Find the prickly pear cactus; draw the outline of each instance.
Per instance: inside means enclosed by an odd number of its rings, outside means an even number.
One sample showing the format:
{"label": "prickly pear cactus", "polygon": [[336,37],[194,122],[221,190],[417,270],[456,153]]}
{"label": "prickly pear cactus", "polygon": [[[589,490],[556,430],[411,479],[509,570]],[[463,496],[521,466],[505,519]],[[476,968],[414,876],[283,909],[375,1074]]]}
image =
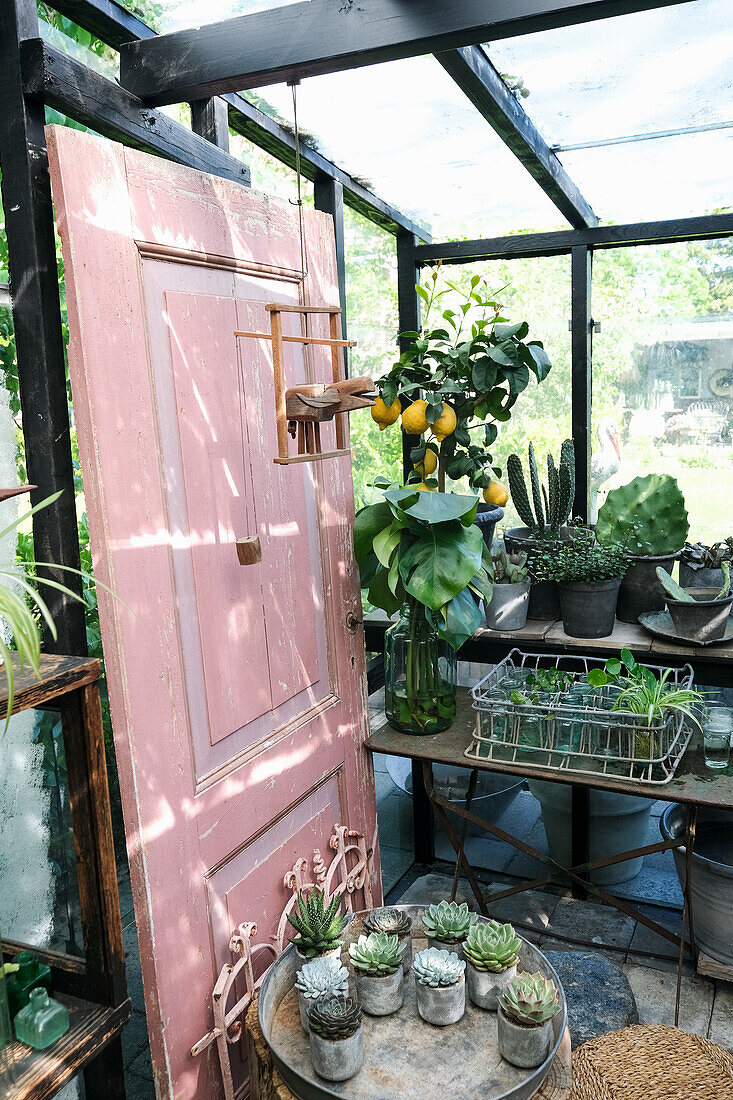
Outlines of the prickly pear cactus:
{"label": "prickly pear cactus", "polygon": [[689,521],[683,495],[675,478],[664,474],[650,474],[644,477],[637,477],[627,484],[610,491],[598,514],[596,537],[603,544],[617,543],[625,547],[630,554],[656,556],[674,553],[684,545],[689,529]]}

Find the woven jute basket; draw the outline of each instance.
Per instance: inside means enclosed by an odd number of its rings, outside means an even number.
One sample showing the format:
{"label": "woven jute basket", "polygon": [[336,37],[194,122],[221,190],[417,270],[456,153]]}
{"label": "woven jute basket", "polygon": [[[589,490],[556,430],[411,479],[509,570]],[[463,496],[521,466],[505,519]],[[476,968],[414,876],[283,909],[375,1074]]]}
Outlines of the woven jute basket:
{"label": "woven jute basket", "polygon": [[582,1045],[572,1056],[573,1085],[572,1100],[733,1100],[733,1055],[706,1039],[671,1026],[659,1025],[635,1025],[601,1036]]}

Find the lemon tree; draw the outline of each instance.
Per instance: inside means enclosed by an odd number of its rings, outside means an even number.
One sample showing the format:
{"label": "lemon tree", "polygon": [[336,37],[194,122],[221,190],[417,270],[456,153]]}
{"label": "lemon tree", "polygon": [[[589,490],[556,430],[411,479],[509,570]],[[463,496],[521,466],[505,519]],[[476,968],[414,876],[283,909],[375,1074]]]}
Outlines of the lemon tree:
{"label": "lemon tree", "polygon": [[[467,476],[471,488],[489,490],[493,480],[501,475],[489,450],[498,435],[498,426],[511,418],[512,408],[533,377],[541,383],[552,367],[541,340],[526,340],[530,330],[527,321],[512,323],[502,315],[502,307],[480,276],[474,276],[466,293],[447,280],[441,284],[437,267],[433,269],[425,285],[415,287],[426,308],[422,332],[407,331],[400,335],[409,344],[389,372],[377,380],[380,422],[395,423],[394,411],[399,403],[403,431],[409,436],[420,437],[410,454],[415,470],[412,479],[423,481],[437,469],[437,485],[444,490],[446,477],[456,480]],[[441,298],[450,293],[460,295],[458,309],[441,308]],[[430,325],[439,309],[440,322]]]}

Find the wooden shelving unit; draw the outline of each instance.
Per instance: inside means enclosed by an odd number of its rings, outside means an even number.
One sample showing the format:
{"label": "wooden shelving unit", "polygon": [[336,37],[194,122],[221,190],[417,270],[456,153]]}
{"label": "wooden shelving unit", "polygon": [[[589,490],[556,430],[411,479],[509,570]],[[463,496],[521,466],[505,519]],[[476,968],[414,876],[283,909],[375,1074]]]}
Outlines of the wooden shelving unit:
{"label": "wooden shelving unit", "polygon": [[[16,672],[16,690],[13,713],[32,708],[51,708],[60,711],[65,747],[85,958],[50,950],[32,949],[52,968],[54,995],[70,1008],[71,1030],[45,1051],[36,1051],[16,1041],[8,1050],[13,1082],[3,1085],[3,1100],[48,1100],[72,1078],[83,1071],[87,1100],[124,1100],[125,1094],[120,1036],[130,1017],[130,1002],[127,996],[123,945],[98,682],[100,674],[100,662],[84,658],[43,655],[40,681],[30,671]],[[29,944],[4,941],[3,956],[9,961]],[[4,675],[0,671],[0,721],[7,714],[7,695]]]}

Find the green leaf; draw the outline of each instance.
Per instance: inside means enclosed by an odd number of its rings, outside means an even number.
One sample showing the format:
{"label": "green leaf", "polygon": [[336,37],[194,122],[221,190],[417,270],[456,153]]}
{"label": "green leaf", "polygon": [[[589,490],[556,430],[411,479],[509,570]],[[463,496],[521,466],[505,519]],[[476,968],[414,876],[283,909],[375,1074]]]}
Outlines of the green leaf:
{"label": "green leaf", "polygon": [[363,508],[356,514],[354,525],[354,546],[357,563],[361,566],[372,549],[375,536],[382,530],[391,526],[394,517],[390,508],[386,503],[380,502]]}
{"label": "green leaf", "polygon": [[487,351],[490,358],[500,365],[505,366],[512,366],[514,361],[506,355],[506,354],[500,347],[492,347]]}
{"label": "green leaf", "polygon": [[474,495],[446,493],[438,493],[432,494],[421,493],[415,503],[405,509],[407,515],[433,525],[468,518],[470,523],[473,523],[477,506],[477,499]]}
{"label": "green leaf", "polygon": [[494,328],[494,334],[498,340],[504,340],[509,338],[516,337],[521,340],[526,336],[529,330],[528,322],[524,321],[519,323],[497,323]]}
{"label": "green leaf", "polygon": [[445,627],[439,629],[440,633],[451,646],[456,650],[473,635],[481,624],[481,610],[473,597],[466,588],[448,602],[443,611]]}
{"label": "green leaf", "polygon": [[637,667],[637,663],[631,651],[627,648],[622,648],[620,655],[621,659],[625,667],[632,673]]}
{"label": "green leaf", "polygon": [[484,567],[475,574],[470,583],[470,587],[489,603],[493,593],[493,585]]}
{"label": "green leaf", "polygon": [[543,381],[549,373],[552,365],[549,356],[542,346],[540,342],[532,342],[526,345],[535,364],[535,372],[539,382]]}
{"label": "green leaf", "polygon": [[481,566],[482,549],[484,545],[482,536],[475,524],[467,527],[448,524],[429,528],[400,558],[400,573],[405,589],[427,607],[438,610],[467,586]]}
{"label": "green leaf", "polygon": [[529,385],[529,370],[526,365],[521,364],[508,374],[508,380],[511,394],[517,394],[523,391]]}
{"label": "green leaf", "polygon": [[586,677],[587,681],[591,686],[598,687],[606,685],[608,682],[608,678],[605,671],[599,668],[589,669]]}
{"label": "green leaf", "polygon": [[389,569],[392,557],[400,542],[402,529],[402,524],[394,520],[391,526],[382,530],[374,537],[373,548],[375,554],[382,566]]}
{"label": "green leaf", "polygon": [[387,569],[382,569],[373,579],[367,591],[367,597],[370,603],[386,612],[390,616],[400,609],[405,600],[405,595],[402,585],[398,584],[396,593],[391,590],[389,583],[389,575]]}
{"label": "green leaf", "polygon": [[621,672],[623,666],[621,662],[618,658],[611,658],[606,663],[606,672],[613,677],[617,677]]}

